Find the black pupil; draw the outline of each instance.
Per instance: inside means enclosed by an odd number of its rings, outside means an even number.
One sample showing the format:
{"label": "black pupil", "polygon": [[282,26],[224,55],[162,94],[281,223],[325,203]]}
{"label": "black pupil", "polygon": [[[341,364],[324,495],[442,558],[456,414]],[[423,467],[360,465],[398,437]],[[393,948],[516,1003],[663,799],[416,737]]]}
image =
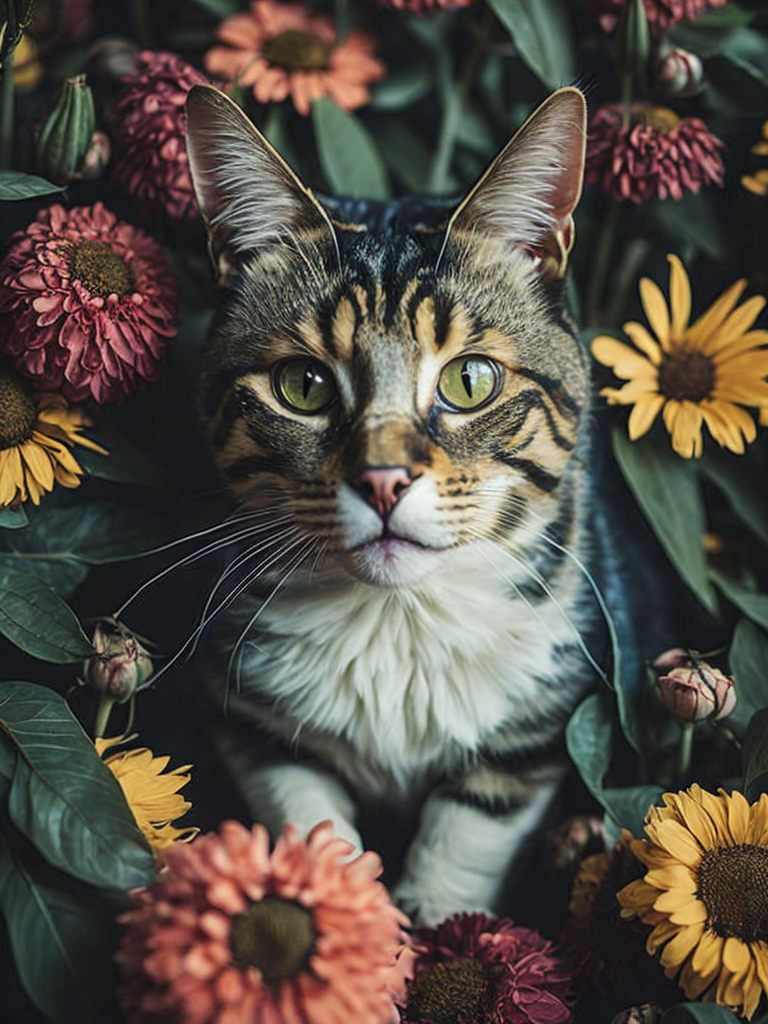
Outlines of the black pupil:
{"label": "black pupil", "polygon": [[322,387],[325,382],[321,372],[317,368],[315,363],[309,363],[305,370],[303,381],[303,396],[305,401],[314,386]]}
{"label": "black pupil", "polygon": [[461,380],[467,394],[470,399],[473,397],[473,384],[475,375],[472,371],[473,364],[468,360],[463,363],[461,374]]}

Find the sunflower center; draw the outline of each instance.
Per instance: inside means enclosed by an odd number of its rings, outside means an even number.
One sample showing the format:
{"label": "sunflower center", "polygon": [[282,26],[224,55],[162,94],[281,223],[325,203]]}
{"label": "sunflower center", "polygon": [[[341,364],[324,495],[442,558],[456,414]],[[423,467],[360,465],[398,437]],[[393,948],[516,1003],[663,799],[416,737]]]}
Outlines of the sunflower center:
{"label": "sunflower center", "polygon": [[697,403],[710,397],[715,385],[715,370],[711,359],[703,353],[696,351],[681,351],[666,358],[660,367],[658,372],[659,390],[667,399],[680,401],[685,400]]}
{"label": "sunflower center", "polygon": [[0,370],[0,450],[11,448],[23,443],[31,437],[36,419],[36,408],[33,398],[17,378]]}
{"label": "sunflower center", "polygon": [[129,267],[114,251],[108,243],[86,240],[74,246],[72,257],[72,272],[75,278],[80,280],[91,294],[104,298],[112,294],[123,295],[132,290],[134,282],[133,275]]}
{"label": "sunflower center", "polygon": [[699,895],[706,908],[711,929],[721,937],[736,937],[745,942],[768,941],[768,848],[745,844],[730,847],[718,847],[704,852],[698,871]]}
{"label": "sunflower center", "polygon": [[462,957],[438,963],[419,976],[409,995],[407,1012],[410,1018],[428,1020],[433,1024],[479,1024],[485,1017],[493,990],[490,980],[480,964],[475,960],[468,957]]}
{"label": "sunflower center", "polygon": [[262,55],[272,63],[290,71],[299,70],[327,70],[333,46],[312,33],[291,28],[269,40],[262,48]]}
{"label": "sunflower center", "polygon": [[252,904],[246,912],[233,918],[229,940],[234,962],[241,966],[254,966],[260,971],[267,985],[276,986],[283,980],[294,976],[305,967],[313,947],[316,936],[311,912],[297,903],[275,897],[266,897],[259,902]]}

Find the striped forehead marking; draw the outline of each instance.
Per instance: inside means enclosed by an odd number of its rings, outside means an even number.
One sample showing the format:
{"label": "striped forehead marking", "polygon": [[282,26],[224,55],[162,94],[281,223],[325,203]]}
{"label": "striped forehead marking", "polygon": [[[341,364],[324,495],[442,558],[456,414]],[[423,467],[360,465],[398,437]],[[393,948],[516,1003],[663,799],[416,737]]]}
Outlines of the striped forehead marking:
{"label": "striped forehead marking", "polygon": [[332,339],[334,350],[340,359],[348,361],[352,359],[355,332],[357,321],[357,313],[351,299],[347,296],[343,296],[336,305],[331,326]]}

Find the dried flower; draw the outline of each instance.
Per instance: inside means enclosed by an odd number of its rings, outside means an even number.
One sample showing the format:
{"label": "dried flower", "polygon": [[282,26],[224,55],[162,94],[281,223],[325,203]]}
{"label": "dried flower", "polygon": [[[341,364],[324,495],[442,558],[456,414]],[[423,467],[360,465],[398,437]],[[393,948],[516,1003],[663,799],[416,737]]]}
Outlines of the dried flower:
{"label": "dried flower", "polygon": [[135,57],[135,70],[124,78],[124,86],[117,100],[113,121],[114,162],[113,173],[115,180],[138,201],[144,213],[149,215],[161,209],[176,222],[198,216],[186,152],[184,107],[187,94],[194,84],[209,84],[209,80],[189,64],[171,53],[144,50]]}
{"label": "dried flower", "polygon": [[662,1007],[658,1004],[653,1002],[649,1002],[630,1007],[622,1011],[613,1018],[610,1024],[659,1024],[663,1011]]}
{"label": "dried flower", "polygon": [[419,16],[426,16],[442,10],[457,10],[471,5],[475,0],[376,0],[380,6]]}
{"label": "dried flower", "polygon": [[261,824],[249,830],[235,821],[226,821],[217,832],[203,835],[187,846],[174,846],[162,852],[163,872],[152,888],[133,892],[133,907],[120,918],[125,930],[117,957],[123,979],[118,995],[129,1024],[142,1024],[160,1020],[177,1024],[222,1024],[226,1020],[327,1024],[348,1021],[358,1024],[395,1024],[398,1014],[393,999],[403,985],[397,958],[404,948],[405,916],[390,902],[386,889],[377,880],[383,869],[379,857],[370,851],[350,860],[351,844],[335,836],[329,821],[316,826],[305,840],[289,825],[269,853],[269,836]]}
{"label": "dried flower", "polygon": [[413,976],[407,983],[407,1000],[401,1016],[404,1024],[564,1024],[572,1019],[571,1006],[573,997],[571,968],[552,942],[546,940],[535,930],[515,925],[509,918],[489,918],[481,913],[455,914],[437,927],[416,929],[412,936],[417,954]]}
{"label": "dried flower", "polygon": [[719,790],[717,796],[694,784],[685,791],[663,794],[664,807],[652,806],[647,813],[644,827],[648,839],[628,840],[633,853],[647,869],[644,876],[618,891],[622,917],[638,918],[651,927],[646,944],[649,955],[658,952],[667,977],[676,979],[688,998],[713,1001],[750,1020],[768,991],[768,946],[765,941],[768,918],[768,793],[751,805],[741,793]]}
{"label": "dried flower", "polygon": [[670,254],[670,296],[669,309],[660,288],[648,277],[640,281],[640,296],[655,339],[644,325],[631,321],[622,325],[634,348],[609,336],[599,336],[592,341],[592,353],[598,361],[612,368],[615,375],[628,382],[620,388],[606,387],[601,392],[610,404],[633,405],[628,426],[630,440],[637,440],[649,430],[660,411],[671,437],[673,449],[684,458],[699,457],[703,451],[702,427],[705,423],[716,443],[740,455],[757,434],[753,417],[741,404],[768,411],[768,356],[766,331],[749,329],[765,305],[765,298],[755,295],[736,308],[747,281],[741,280],[729,287],[694,323],[689,325],[692,300],[689,278],[680,259]]}
{"label": "dried flower", "polygon": [[70,450],[74,443],[106,455],[104,448],[80,434],[81,429],[93,426],[91,421],[79,408],[71,408],[62,396],[50,393],[33,393],[23,380],[0,365],[0,508],[15,508],[27,500],[38,506],[43,494],[51,491],[56,483],[68,488],[79,487],[83,471]]}
{"label": "dried flower", "polygon": [[680,118],[670,109],[645,103],[632,104],[626,113],[621,103],[600,106],[590,120],[586,159],[586,180],[588,184],[598,184],[615,199],[639,204],[654,198],[665,199],[681,199],[686,191],[697,193],[702,186],[723,185],[725,169],[719,151],[725,147],[722,141],[711,133],[703,121],[695,117]]}
{"label": "dried flower", "polygon": [[[755,194],[763,196],[768,194],[768,168],[763,168],[756,171],[754,175],[746,175],[741,178],[741,184],[750,191]],[[768,156],[768,121],[764,121],[761,131],[762,138],[751,147],[751,153],[761,156]]]}
{"label": "dried flower", "polygon": [[[643,0],[643,4],[651,31],[656,35],[660,35],[682,21],[697,19],[709,9],[723,6],[728,0]],[[597,15],[604,30],[610,31],[615,28],[627,5],[627,0],[590,0],[590,9]]]}
{"label": "dried flower", "polygon": [[153,667],[149,653],[121,622],[111,617],[105,617],[96,624],[92,641],[96,654],[85,660],[83,664],[84,684],[120,704],[125,703],[151,674]]}
{"label": "dried flower", "polygon": [[666,674],[660,676],[657,681],[661,701],[667,711],[681,723],[699,722],[708,719],[719,720],[733,712],[737,700],[732,678],[703,660],[693,651],[689,651],[682,662],[671,667]]}
{"label": "dried flower", "polygon": [[13,359],[17,370],[31,378],[38,388],[58,390],[73,402],[92,397],[98,403],[119,401],[134,392],[141,382],[157,379],[168,339],[176,334],[177,286],[159,245],[144,232],[125,223],[98,202],[92,207],[77,207],[68,211],[58,203],[40,211],[32,225],[12,236],[8,252],[0,264],[0,349]]}
{"label": "dried flower", "polygon": [[704,74],[702,61],[697,55],[678,47],[669,50],[657,61],[655,69],[655,84],[662,96],[669,98],[687,98],[699,94],[704,86]]}
{"label": "dried flower", "polygon": [[196,827],[178,828],[171,824],[190,810],[192,805],[177,792],[190,781],[190,765],[181,766],[169,771],[165,771],[170,760],[168,756],[156,756],[147,748],[134,748],[104,756],[108,750],[133,738],[121,736],[109,739],[97,738],[94,742],[97,752],[118,782],[138,827],[155,853],[177,842],[188,842],[200,832]]}
{"label": "dried flower", "polygon": [[300,3],[282,3],[275,0],[251,0],[249,10],[232,15],[219,26],[217,36],[224,45],[215,46],[206,53],[204,63],[208,71],[242,87],[251,87],[255,98],[261,103],[283,102],[290,94],[297,112],[305,116],[309,114],[311,101],[327,95],[342,109],[352,110],[369,103],[368,85],[385,77],[384,65],[374,57],[372,41],[361,30],[351,29],[342,42],[338,40],[332,19],[325,15],[312,13]]}

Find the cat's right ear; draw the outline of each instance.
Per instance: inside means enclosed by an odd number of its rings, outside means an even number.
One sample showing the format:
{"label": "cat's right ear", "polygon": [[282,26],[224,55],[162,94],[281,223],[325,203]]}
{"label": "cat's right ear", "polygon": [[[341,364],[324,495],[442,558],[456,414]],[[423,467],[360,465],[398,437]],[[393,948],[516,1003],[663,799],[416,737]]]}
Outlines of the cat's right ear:
{"label": "cat's right ear", "polygon": [[220,283],[225,283],[233,266],[243,253],[283,244],[295,247],[300,236],[318,239],[324,236],[335,249],[336,239],[329,217],[309,190],[237,105],[223,93],[211,86],[194,85],[188,94],[186,106],[186,141],[192,180],[198,204],[206,226],[212,256]]}

